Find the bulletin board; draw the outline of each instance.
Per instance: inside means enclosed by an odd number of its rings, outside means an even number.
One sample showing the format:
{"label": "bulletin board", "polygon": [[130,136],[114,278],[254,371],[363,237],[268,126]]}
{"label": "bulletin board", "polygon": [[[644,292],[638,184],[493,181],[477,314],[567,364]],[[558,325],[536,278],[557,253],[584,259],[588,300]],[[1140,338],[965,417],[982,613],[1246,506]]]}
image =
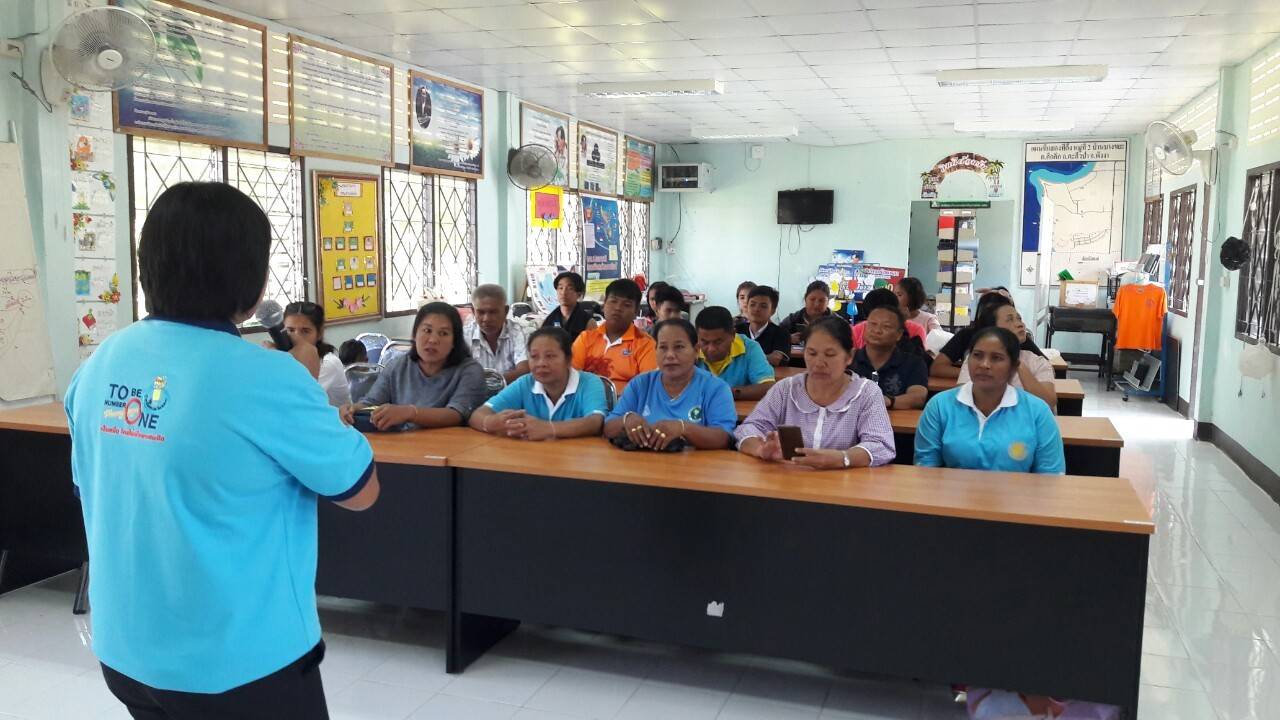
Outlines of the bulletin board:
{"label": "bulletin board", "polygon": [[318,283],[317,298],[325,310],[326,323],[339,323],[381,317],[383,305],[383,264],[379,207],[380,188],[378,176],[315,171],[313,175],[315,246]]}

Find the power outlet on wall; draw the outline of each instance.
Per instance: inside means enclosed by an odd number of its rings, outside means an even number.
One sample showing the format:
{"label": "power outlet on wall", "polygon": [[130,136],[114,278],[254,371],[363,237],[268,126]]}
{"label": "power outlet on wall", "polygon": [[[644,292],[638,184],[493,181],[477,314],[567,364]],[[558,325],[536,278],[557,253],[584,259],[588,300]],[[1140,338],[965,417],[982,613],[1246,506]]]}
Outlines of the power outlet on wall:
{"label": "power outlet on wall", "polygon": [[16,40],[4,39],[0,39],[0,58],[15,59],[20,59],[24,51],[24,46],[23,42]]}
{"label": "power outlet on wall", "polygon": [[765,157],[765,146],[757,144],[750,147],[750,158],[756,160],[763,160]]}

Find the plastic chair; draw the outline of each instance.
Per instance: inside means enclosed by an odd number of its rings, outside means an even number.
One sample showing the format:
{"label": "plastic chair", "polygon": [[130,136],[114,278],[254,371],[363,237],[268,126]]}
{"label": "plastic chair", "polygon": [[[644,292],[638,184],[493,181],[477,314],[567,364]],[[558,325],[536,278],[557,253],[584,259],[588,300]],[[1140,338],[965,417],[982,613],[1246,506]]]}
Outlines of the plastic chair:
{"label": "plastic chair", "polygon": [[379,365],[368,363],[355,363],[345,368],[344,373],[350,392],[352,403],[359,403],[373,386],[383,368]]}
{"label": "plastic chair", "polygon": [[406,340],[392,340],[382,349],[378,364],[386,368],[390,363],[398,357],[408,353],[412,348],[412,343]]}
{"label": "plastic chair", "polygon": [[607,410],[612,411],[616,405],[618,400],[618,392],[613,382],[609,378],[600,377],[602,382],[606,400]]}
{"label": "plastic chair", "polygon": [[385,347],[391,341],[386,335],[379,333],[361,333],[355,337],[355,340],[363,344],[366,350],[367,359],[368,363],[377,364]]}

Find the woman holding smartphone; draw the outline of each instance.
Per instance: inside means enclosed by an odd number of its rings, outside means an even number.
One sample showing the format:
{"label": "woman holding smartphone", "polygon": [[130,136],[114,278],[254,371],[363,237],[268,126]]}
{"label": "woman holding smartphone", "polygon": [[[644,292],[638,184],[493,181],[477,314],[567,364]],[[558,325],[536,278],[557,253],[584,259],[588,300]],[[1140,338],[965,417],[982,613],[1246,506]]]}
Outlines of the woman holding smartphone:
{"label": "woman holding smartphone", "polygon": [[881,391],[876,383],[845,373],[853,357],[853,341],[849,324],[838,317],[823,317],[806,327],[804,359],[807,372],[778,381],[735,432],[739,451],[770,462],[786,462],[780,429],[798,426],[803,445],[790,462],[815,469],[838,469],[884,465],[893,461],[896,455],[892,428]]}

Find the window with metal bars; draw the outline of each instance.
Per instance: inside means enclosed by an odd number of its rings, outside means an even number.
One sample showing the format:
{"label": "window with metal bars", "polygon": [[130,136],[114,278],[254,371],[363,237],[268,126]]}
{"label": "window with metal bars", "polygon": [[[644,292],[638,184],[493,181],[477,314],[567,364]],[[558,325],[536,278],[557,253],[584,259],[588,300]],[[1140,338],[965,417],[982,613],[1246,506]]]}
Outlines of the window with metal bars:
{"label": "window with metal bars", "polygon": [[387,312],[392,313],[414,312],[425,298],[438,298],[454,304],[468,302],[477,282],[476,184],[474,180],[415,173],[402,168],[384,169],[383,210],[387,265]]}
{"label": "window with metal bars", "polygon": [[552,266],[580,272],[582,264],[583,244],[579,233],[581,224],[577,221],[581,213],[579,196],[575,193],[567,192],[562,195],[561,227],[557,229],[535,227],[528,219],[532,213],[533,193],[526,193],[526,201],[529,205],[526,209],[526,267]]}
{"label": "window with metal bars", "polygon": [[1236,337],[1241,340],[1264,343],[1274,352],[1280,352],[1280,196],[1280,163],[1248,170],[1246,183],[1243,240],[1250,250],[1249,259],[1239,273],[1236,321]]}
{"label": "window with metal bars", "polygon": [[[258,204],[266,214],[273,230],[265,297],[283,304],[306,297],[308,280],[304,253],[302,172],[299,160],[283,152],[245,150],[138,136],[129,136],[129,153],[132,205],[131,232],[135,257],[132,282],[135,301],[134,316],[139,319],[147,316],[145,295],[138,281],[136,247],[147,213],[161,193],[172,185],[187,181],[210,181],[227,183],[241,190]],[[258,324],[251,319],[243,327],[254,327]]]}
{"label": "window with metal bars", "polygon": [[1163,197],[1158,196],[1144,201],[1144,214],[1142,236],[1143,252],[1147,252],[1147,248],[1152,245],[1157,245],[1161,243],[1160,236],[1163,212]]}
{"label": "window with metal bars", "polygon": [[1193,185],[1171,193],[1169,197],[1170,204],[1167,235],[1166,260],[1169,269],[1168,310],[1186,318],[1191,280],[1191,259],[1195,219],[1196,197],[1196,186]]}
{"label": "window with metal bars", "polygon": [[622,277],[629,278],[642,274],[648,277],[651,203],[621,200],[620,224],[622,268]]}

